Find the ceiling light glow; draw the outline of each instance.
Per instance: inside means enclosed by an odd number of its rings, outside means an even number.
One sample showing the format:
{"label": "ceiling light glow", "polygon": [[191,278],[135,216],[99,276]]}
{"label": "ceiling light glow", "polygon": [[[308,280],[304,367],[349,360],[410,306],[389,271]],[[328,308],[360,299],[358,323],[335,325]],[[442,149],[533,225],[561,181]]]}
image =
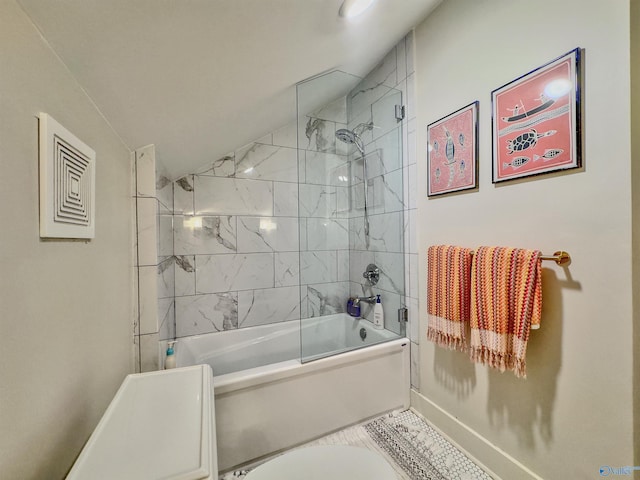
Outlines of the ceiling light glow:
{"label": "ceiling light glow", "polygon": [[339,16],[347,18],[353,18],[361,14],[366,10],[373,4],[375,0],[344,0],[339,12]]}

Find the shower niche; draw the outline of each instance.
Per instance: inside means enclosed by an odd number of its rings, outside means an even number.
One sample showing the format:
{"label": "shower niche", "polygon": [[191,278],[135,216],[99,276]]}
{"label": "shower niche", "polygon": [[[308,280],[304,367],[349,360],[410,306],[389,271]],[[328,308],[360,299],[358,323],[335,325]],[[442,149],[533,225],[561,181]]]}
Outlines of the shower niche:
{"label": "shower niche", "polygon": [[[361,346],[356,342],[345,347],[344,338],[329,342],[320,354],[312,339],[318,335],[320,317],[344,316],[341,321],[346,326],[335,331],[336,336],[349,335],[350,329],[358,339],[361,329],[373,329],[373,303],[360,301],[361,322],[347,315],[347,302],[350,297],[366,299],[380,295],[385,315],[384,333],[379,341],[399,337],[398,309],[404,307],[405,289],[404,252],[404,214],[402,136],[402,91],[393,88],[392,82],[370,76],[364,79],[339,71],[333,71],[299,83],[296,90],[297,98],[298,203],[299,225],[300,263],[301,358],[303,362]],[[378,267],[377,282],[373,282],[364,273],[371,263]]]}

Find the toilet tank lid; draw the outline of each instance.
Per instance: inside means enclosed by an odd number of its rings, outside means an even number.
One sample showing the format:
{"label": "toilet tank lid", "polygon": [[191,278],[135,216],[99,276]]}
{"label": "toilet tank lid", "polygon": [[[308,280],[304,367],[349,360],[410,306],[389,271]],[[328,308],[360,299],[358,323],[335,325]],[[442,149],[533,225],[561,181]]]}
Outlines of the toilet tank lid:
{"label": "toilet tank lid", "polygon": [[67,479],[160,479],[198,480],[217,477],[217,467],[212,372],[208,365],[196,366],[127,376],[78,458]]}

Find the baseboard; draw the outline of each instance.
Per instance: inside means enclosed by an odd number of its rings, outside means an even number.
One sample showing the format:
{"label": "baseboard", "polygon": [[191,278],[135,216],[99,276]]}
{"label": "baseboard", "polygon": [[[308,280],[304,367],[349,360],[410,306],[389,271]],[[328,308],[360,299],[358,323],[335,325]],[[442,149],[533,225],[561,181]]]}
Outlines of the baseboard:
{"label": "baseboard", "polygon": [[519,479],[524,480],[544,480],[503,450],[498,447],[477,432],[466,425],[412,388],[411,393],[411,407],[415,412],[423,417],[451,442],[488,473],[497,480]]}

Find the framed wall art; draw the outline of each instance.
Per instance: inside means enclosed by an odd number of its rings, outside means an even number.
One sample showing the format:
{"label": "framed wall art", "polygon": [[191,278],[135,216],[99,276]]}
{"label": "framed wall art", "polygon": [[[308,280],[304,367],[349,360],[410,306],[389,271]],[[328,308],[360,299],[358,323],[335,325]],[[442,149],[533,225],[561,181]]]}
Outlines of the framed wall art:
{"label": "framed wall art", "polygon": [[493,183],[524,177],[581,167],[581,87],[580,83],[581,65],[581,50],[577,48],[564,55],[497,89],[492,92],[493,173]]}
{"label": "framed wall art", "polygon": [[428,125],[427,134],[428,193],[428,197],[470,189],[477,188],[478,152],[478,102],[476,101]]}

